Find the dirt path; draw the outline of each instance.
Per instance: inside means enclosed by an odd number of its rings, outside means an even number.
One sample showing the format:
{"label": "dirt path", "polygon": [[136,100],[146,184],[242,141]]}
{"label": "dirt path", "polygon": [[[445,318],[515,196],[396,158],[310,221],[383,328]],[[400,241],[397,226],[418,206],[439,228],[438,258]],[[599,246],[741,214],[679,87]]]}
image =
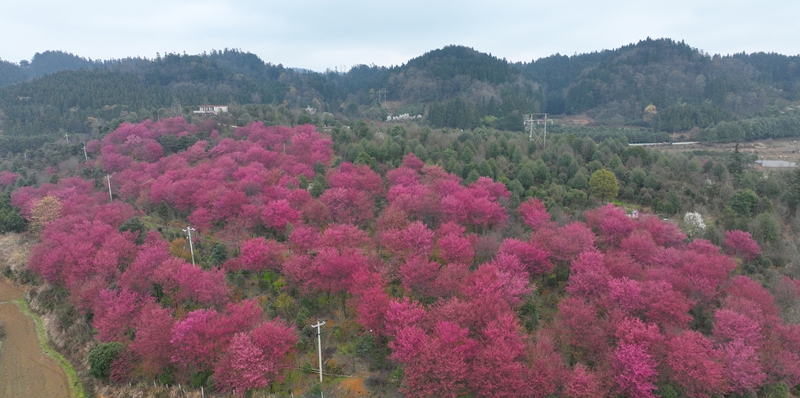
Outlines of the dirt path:
{"label": "dirt path", "polygon": [[23,297],[23,292],[17,289],[5,278],[0,277],[0,319],[5,327],[6,337],[0,349],[0,397],[7,398],[40,397],[69,398],[70,394],[67,379],[57,362],[42,352],[33,320],[24,315],[12,301]]}

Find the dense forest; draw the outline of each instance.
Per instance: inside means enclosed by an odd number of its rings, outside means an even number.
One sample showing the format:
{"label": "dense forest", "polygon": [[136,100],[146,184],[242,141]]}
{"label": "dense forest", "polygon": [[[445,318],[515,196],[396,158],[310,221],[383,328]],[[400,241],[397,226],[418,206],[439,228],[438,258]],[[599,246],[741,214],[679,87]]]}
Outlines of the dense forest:
{"label": "dense forest", "polygon": [[[754,165],[755,157],[736,146],[676,151],[627,144],[670,140],[680,133],[702,141],[733,142],[800,135],[795,58],[774,54],[711,56],[680,42],[648,39],[619,49],[515,64],[465,47],[449,46],[392,67],[358,65],[345,73],[300,71],[270,64],[240,49],[94,62],[57,51],[37,55],[30,61],[0,66],[0,234],[16,234],[31,242],[28,263],[0,264],[4,276],[27,286],[29,306],[45,318],[52,345],[70,361],[89,396],[236,396],[531,397],[790,397],[800,394],[800,171],[767,171]],[[524,114],[551,112],[547,142],[531,140],[523,128]],[[228,104],[228,113],[194,115],[197,104]],[[313,325],[324,319],[320,354]],[[387,120],[404,112],[422,119]],[[319,381],[317,356],[322,356],[324,382]],[[568,122],[572,117],[590,121],[585,125]]]}
{"label": "dense forest", "polygon": [[[19,63],[0,62],[0,153],[28,151],[68,134],[96,134],[98,129],[112,130],[123,121],[134,122],[163,117],[189,116],[197,105],[212,103],[246,106],[270,107],[267,113],[283,114],[276,123],[303,123],[300,110],[308,108],[340,117],[383,120],[392,115],[422,115],[430,126],[469,129],[480,127],[522,131],[524,114],[547,112],[552,115],[584,115],[595,125],[639,127],[670,133],[702,129],[701,140],[730,141],[798,135],[797,120],[787,109],[796,110],[800,73],[797,69],[798,56],[759,53],[711,56],[684,43],[666,39],[648,39],[613,50],[569,56],[556,55],[524,63],[514,63],[461,46],[450,46],[427,53],[402,65],[389,67],[358,65],[345,72],[293,70],[265,62],[254,55],[233,48],[196,55],[176,54],[158,55],[155,59],[135,58],[101,61],[92,61],[61,52],[37,53],[32,60]],[[233,122],[242,126],[256,119],[271,120],[246,111],[249,115]],[[730,128],[754,131],[741,133],[724,131]]]}

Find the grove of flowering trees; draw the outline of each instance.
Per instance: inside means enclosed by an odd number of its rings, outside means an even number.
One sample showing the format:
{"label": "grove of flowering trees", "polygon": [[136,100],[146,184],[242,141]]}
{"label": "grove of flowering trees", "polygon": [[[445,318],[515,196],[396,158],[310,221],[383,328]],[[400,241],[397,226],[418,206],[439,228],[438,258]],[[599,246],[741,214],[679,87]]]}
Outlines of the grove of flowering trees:
{"label": "grove of flowering trees", "polygon": [[[760,283],[738,273],[742,263],[758,258],[760,249],[747,232],[729,231],[723,250],[704,239],[689,240],[674,224],[646,214],[630,219],[622,208],[609,205],[587,211],[583,221],[555,222],[539,199],[529,199],[512,209],[507,186],[484,176],[470,183],[408,153],[400,166],[389,170],[342,162],[334,156],[331,141],[309,127],[268,127],[256,122],[225,137],[177,119],[123,125],[101,140],[86,145],[95,158],[84,165],[111,174],[116,200],[109,204],[108,193],[77,177],[14,191],[13,202],[31,220],[43,200],[61,203],[57,214],[42,221],[41,242],[33,250],[29,268],[50,283],[66,288],[75,307],[91,317],[98,341],[122,343],[124,350],[111,377],[116,381],[155,377],[167,372],[184,381],[201,372],[212,374],[216,389],[240,394],[280,383],[287,368],[293,366],[299,337],[294,326],[265,314],[265,296],[231,287],[230,274],[281,275],[284,294],[340,297],[347,313],[367,333],[390,350],[389,361],[402,368],[401,393],[411,397],[587,397],[610,396],[653,397],[671,392],[695,398],[753,393],[766,384],[800,385],[800,327],[784,322],[772,296]],[[217,265],[194,265],[175,255],[165,235],[151,230],[139,245],[134,232],[119,230],[133,216],[167,213],[237,254]],[[158,142],[161,137],[194,135],[205,137],[183,152],[166,155]],[[800,296],[800,283],[787,278],[786,293]],[[313,195],[309,181],[325,185]]]}

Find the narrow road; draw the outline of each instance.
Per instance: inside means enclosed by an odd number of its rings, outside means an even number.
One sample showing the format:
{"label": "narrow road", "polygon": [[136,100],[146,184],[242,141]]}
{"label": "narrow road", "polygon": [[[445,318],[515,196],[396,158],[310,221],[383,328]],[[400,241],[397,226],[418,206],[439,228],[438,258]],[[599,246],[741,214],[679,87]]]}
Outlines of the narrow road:
{"label": "narrow road", "polygon": [[7,279],[0,277],[0,319],[5,327],[6,337],[0,348],[0,398],[22,398],[37,397],[70,398],[68,380],[57,362],[42,352],[33,320],[24,315],[12,301],[23,297],[23,292],[12,285]]}

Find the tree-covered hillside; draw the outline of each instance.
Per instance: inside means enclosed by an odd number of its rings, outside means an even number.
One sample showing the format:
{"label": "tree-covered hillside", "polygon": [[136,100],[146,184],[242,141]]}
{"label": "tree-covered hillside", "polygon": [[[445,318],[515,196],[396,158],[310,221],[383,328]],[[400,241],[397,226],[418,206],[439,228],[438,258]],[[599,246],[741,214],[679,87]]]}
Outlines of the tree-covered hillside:
{"label": "tree-covered hillside", "polygon": [[[213,103],[263,106],[268,104],[297,124],[302,109],[310,108],[336,116],[381,120],[396,114],[422,115],[431,127],[523,129],[523,116],[528,113],[585,114],[593,124],[612,126],[636,126],[664,132],[683,132],[696,128],[708,130],[701,137],[721,141],[754,137],[795,135],[797,131],[767,131],[754,134],[728,133],[717,129],[755,117],[775,117],[799,98],[800,78],[797,56],[759,53],[711,56],[680,41],[648,39],[616,49],[571,56],[554,55],[527,63],[514,63],[461,46],[450,46],[427,53],[396,67],[357,65],[345,73],[328,71],[322,73],[294,70],[265,62],[253,54],[229,49],[196,55],[166,54],[153,59],[135,58],[94,62],[61,52],[46,52],[18,65],[0,62],[0,108],[0,153],[33,149],[43,142],[72,134],[89,134],[95,128],[112,129],[121,122],[186,114],[200,104]],[[234,123],[247,124],[252,115]]]}
{"label": "tree-covered hillside", "polygon": [[[786,396],[800,385],[799,268],[795,210],[800,200],[800,174],[765,173],[751,167],[752,159],[737,151],[668,153],[625,145],[625,137],[608,131],[600,143],[576,130],[557,132],[545,147],[530,142],[524,134],[482,128],[464,132],[408,124],[363,122],[324,130],[311,126],[267,126],[259,121],[235,128],[222,116],[187,121],[181,117],[124,124],[86,143],[48,144],[30,156],[9,156],[0,163],[0,213],[36,241],[28,266],[2,271],[31,285],[30,306],[46,314],[58,336],[58,349],[71,359],[88,391],[107,396],[167,394],[165,384],[197,394],[303,396],[343,396],[350,386],[373,396],[527,397]],[[318,383],[315,321],[322,319],[324,383]]]}
{"label": "tree-covered hillside", "polygon": [[[388,397],[647,397],[788,396],[800,394],[800,218],[800,172],[769,172],[754,166],[755,155],[731,144],[730,149],[662,150],[627,143],[663,141],[676,131],[700,140],[729,142],[800,135],[797,58],[774,54],[710,56],[681,42],[648,39],[619,49],[515,64],[463,46],[447,46],[393,67],[358,65],[345,73],[292,70],[238,50],[94,62],[63,53],[38,54],[29,64],[0,63],[0,81],[23,81],[0,88],[0,233],[23,233],[32,243],[30,262],[0,267],[3,274],[29,286],[30,307],[46,317],[54,346],[72,362],[87,390],[98,396],[147,396],[208,395],[343,396],[349,391]],[[523,114],[555,112],[546,145],[522,132]],[[228,112],[217,115],[194,115],[197,104],[229,104]],[[326,319],[319,354],[314,323]],[[422,119],[386,121],[387,115],[422,114]],[[323,358],[324,382],[318,383],[317,354]],[[569,118],[589,121],[586,127],[568,123]]]}
{"label": "tree-covered hillside", "polygon": [[648,39],[615,50],[569,57],[557,55],[521,65],[521,70],[532,79],[546,82],[548,104],[552,104],[551,112],[560,114],[562,101],[565,113],[588,113],[604,121],[620,115],[628,122],[641,121],[644,108],[652,103],[658,108],[660,117],[655,121],[655,128],[665,131],[687,130],[692,127],[706,127],[720,121],[752,116],[768,105],[797,99],[799,76],[795,66],[799,57],[759,53],[727,56],[709,55],[684,43],[665,39]]}

